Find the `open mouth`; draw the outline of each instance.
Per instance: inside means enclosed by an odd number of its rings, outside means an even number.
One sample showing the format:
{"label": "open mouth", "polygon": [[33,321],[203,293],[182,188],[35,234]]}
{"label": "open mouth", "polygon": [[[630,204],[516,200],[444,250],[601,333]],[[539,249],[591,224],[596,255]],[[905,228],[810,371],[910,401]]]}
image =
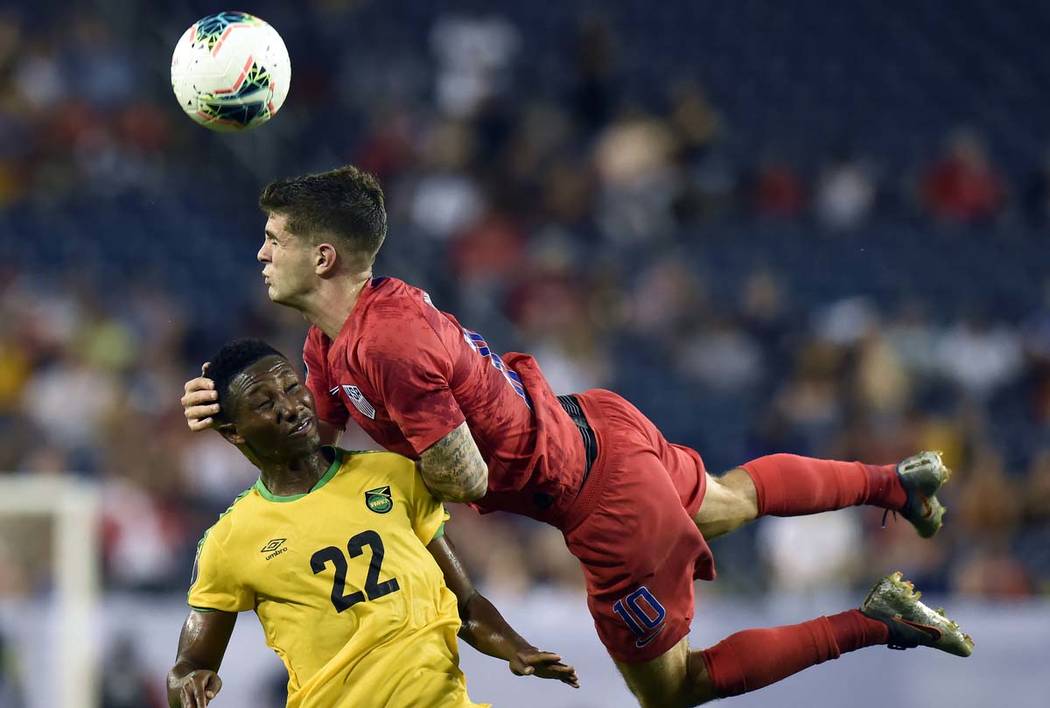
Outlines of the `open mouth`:
{"label": "open mouth", "polygon": [[294,436],[302,435],[309,431],[313,424],[313,417],[306,417],[294,428],[289,433],[289,435]]}

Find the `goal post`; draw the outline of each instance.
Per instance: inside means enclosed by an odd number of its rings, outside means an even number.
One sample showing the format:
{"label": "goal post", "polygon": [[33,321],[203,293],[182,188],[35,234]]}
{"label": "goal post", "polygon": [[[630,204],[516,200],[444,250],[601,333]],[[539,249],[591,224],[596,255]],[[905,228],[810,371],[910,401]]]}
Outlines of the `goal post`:
{"label": "goal post", "polygon": [[69,476],[0,475],[0,517],[18,522],[19,517],[45,518],[51,522],[51,559],[52,595],[49,604],[47,635],[50,642],[51,688],[55,705],[65,708],[97,708],[99,700],[97,673],[101,640],[101,627],[97,626],[100,592],[99,566],[101,557],[99,540],[100,494],[96,486]]}

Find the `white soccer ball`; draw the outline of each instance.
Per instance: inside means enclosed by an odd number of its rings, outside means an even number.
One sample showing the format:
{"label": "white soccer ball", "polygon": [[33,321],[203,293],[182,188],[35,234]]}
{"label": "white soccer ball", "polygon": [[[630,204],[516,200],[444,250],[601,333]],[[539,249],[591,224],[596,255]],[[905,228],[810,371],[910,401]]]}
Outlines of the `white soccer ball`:
{"label": "white soccer ball", "polygon": [[227,132],[254,128],[270,120],[280,109],[288,93],[291,73],[290,61],[284,42],[275,29],[263,20],[243,12],[221,12],[200,19],[183,34],[174,50],[171,68],[172,88],[181,107],[194,121],[212,130]]}

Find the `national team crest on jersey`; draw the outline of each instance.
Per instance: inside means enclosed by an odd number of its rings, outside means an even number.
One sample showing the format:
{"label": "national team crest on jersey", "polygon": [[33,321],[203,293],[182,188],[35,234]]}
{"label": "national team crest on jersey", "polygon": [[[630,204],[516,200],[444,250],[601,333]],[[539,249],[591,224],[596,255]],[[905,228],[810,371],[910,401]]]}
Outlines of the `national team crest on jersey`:
{"label": "national team crest on jersey", "polygon": [[392,496],[390,486],[379,487],[365,492],[365,500],[366,504],[371,511],[380,514],[388,513],[392,509],[393,505]]}
{"label": "national team crest on jersey", "polygon": [[359,411],[364,415],[370,419],[375,419],[376,411],[372,405],[363,395],[358,387],[352,385],[344,384],[342,388],[345,394]]}

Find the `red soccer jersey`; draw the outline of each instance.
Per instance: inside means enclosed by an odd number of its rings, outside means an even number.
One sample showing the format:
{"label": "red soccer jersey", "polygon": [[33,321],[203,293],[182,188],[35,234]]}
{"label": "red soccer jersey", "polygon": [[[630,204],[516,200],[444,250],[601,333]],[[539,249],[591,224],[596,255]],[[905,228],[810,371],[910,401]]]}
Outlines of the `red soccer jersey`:
{"label": "red soccer jersey", "polygon": [[483,512],[505,510],[556,524],[579,490],[584,472],[585,456],[580,433],[560,405],[532,356],[511,353],[502,359],[479,334],[463,328],[453,316],[436,309],[425,292],[394,278],[374,278],[364,289],[334,342],[317,327],[310,328],[304,349],[308,385],[314,397],[320,418],[342,429],[350,416],[383,448],[414,459],[465,420],[489,468],[488,494],[472,506]]}

